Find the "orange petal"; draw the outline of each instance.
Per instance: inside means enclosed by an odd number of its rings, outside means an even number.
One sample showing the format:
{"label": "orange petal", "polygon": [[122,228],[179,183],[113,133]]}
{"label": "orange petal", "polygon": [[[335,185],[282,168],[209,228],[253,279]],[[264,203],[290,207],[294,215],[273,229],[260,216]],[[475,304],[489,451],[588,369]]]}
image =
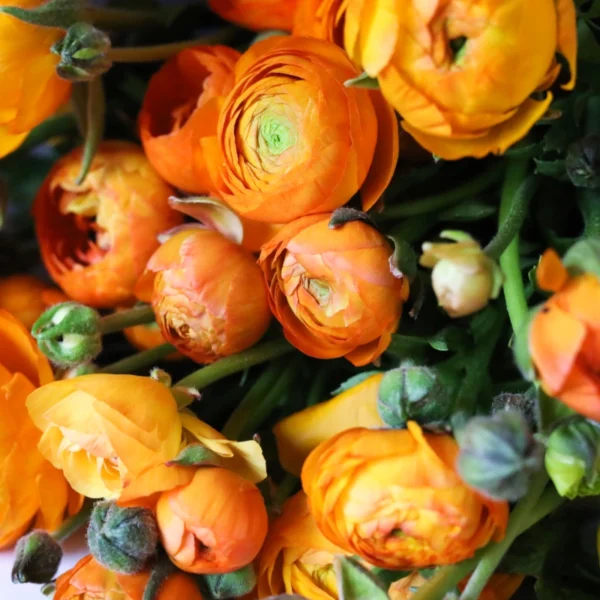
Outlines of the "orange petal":
{"label": "orange petal", "polygon": [[563,288],[569,280],[569,276],[568,272],[562,263],[560,258],[556,252],[552,249],[547,249],[541,257],[536,273],[538,285],[542,290],[556,292]]}

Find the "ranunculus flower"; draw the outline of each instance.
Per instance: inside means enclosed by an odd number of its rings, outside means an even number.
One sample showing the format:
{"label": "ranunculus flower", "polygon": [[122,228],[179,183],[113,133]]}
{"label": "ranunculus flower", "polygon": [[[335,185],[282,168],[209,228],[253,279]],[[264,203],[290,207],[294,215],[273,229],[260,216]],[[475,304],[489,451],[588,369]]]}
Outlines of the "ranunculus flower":
{"label": "ranunculus flower", "polygon": [[598,375],[600,371],[600,320],[599,316],[600,302],[600,278],[589,272],[572,278],[553,250],[546,250],[537,271],[537,281],[541,289],[554,293],[533,318],[529,331],[529,347],[531,358],[545,392],[563,402],[574,410],[589,418],[600,421],[600,381]]}
{"label": "ranunculus flower", "polygon": [[267,533],[268,519],[263,497],[257,487],[253,483],[228,469],[219,467],[201,467],[196,470],[192,480],[188,484],[160,494],[156,510],[157,519],[162,543],[172,562],[184,571],[201,574],[227,573],[246,566],[256,558]]}
{"label": "ranunculus flower", "polygon": [[[145,571],[136,575],[123,575],[114,573],[101,566],[92,556],[88,555],[83,558],[71,569],[60,576],[56,583],[56,590],[53,596],[54,600],[142,600],[145,588],[150,577],[150,571]],[[175,598],[190,600],[202,600],[202,594],[193,578],[180,572],[169,576],[161,586],[154,600],[171,600]]]}
{"label": "ranunculus flower", "polygon": [[66,516],[74,514],[80,509],[83,498],[70,489],[63,475],[44,458],[37,447],[41,435],[29,416],[26,406],[27,397],[38,386],[52,381],[52,371],[47,360],[38,349],[33,339],[19,321],[6,311],[0,309],[0,548],[13,544],[30,526],[51,531],[59,527]]}
{"label": "ranunculus flower", "polygon": [[208,169],[205,152],[211,152],[203,142],[207,138],[216,138],[219,114],[225,98],[234,85],[234,67],[240,55],[236,50],[223,46],[199,46],[184,50],[166,62],[150,81],[139,117],[140,137],[149,161],[159,174],[173,186],[193,193],[210,193],[213,189],[212,177]]}
{"label": "ranunculus flower", "polygon": [[384,374],[380,373],[369,376],[363,381],[327,401],[306,408],[280,421],[273,429],[275,435],[280,463],[288,472],[299,476],[305,459],[319,444],[345,430],[357,427],[386,427],[377,410],[378,391]]}
{"label": "ranunculus flower", "polygon": [[331,41],[342,47],[344,43],[344,32],[345,12],[349,0],[299,0],[294,17],[293,35],[311,37]]}
{"label": "ranunculus flower", "polygon": [[236,64],[236,84],[227,99],[219,120],[218,141],[222,158],[216,164],[218,195],[244,218],[274,223],[285,223],[307,214],[327,212],[343,205],[360,189],[365,210],[374,205],[389,183],[398,159],[398,125],[392,109],[377,91],[343,86],[346,80],[356,77],[359,73],[343,51],[330,42],[293,36],[269,38],[252,46]]}
{"label": "ranunculus flower", "polygon": [[133,289],[148,260],[159,244],[158,237],[160,233],[177,225],[182,221],[181,215],[169,207],[168,200],[173,190],[159,178],[138,146],[127,142],[110,141],[101,144],[83,184],[76,183],[81,165],[82,149],[75,150],[56,163],[39,191],[34,207],[36,231],[44,263],[51,276],[71,299],[96,307],[111,308],[135,301]]}
{"label": "ranunculus flower", "polygon": [[271,29],[289,31],[292,27],[297,0],[209,0],[209,5],[212,10],[224,19],[253,30],[260,30]]}
{"label": "ranunculus flower", "polygon": [[[0,13],[0,38],[3,42],[0,52],[0,63],[3,69],[0,78],[2,90],[0,101],[0,158],[16,149],[23,141],[32,129],[54,114],[67,100],[71,91],[71,84],[57,75],[56,70],[60,58],[51,52],[51,47],[65,35],[62,29],[42,27],[26,23],[8,14]],[[0,4],[25,8],[33,8],[42,4],[46,0],[5,0]]]}
{"label": "ranunculus flower", "polygon": [[311,511],[321,531],[329,540],[373,565],[390,569],[408,569],[455,563],[471,557],[477,549],[503,537],[508,519],[508,503],[489,500],[463,484],[455,468],[458,446],[450,435],[424,433],[415,422],[409,422],[407,430],[375,430],[357,428],[345,431],[317,447],[306,460],[302,472],[302,485],[308,496]]}
{"label": "ranunculus flower", "polygon": [[176,233],[160,246],[148,263],[146,273],[138,284],[138,295],[151,301],[159,325],[165,339],[176,347],[183,354],[202,364],[210,363],[222,357],[245,350],[258,341],[265,332],[271,319],[265,287],[253,256],[246,250],[215,231],[196,227]]}
{"label": "ranunculus flower", "polygon": [[395,277],[388,262],[393,250],[385,237],[364,222],[353,221],[335,229],[329,229],[330,213],[304,217],[289,224],[264,246],[259,261],[269,289],[272,312],[283,326],[286,338],[301,351],[316,358],[335,358],[344,356],[356,366],[364,365],[378,358],[388,346],[400,319],[403,303],[408,298],[409,284],[405,277]]}
{"label": "ranunculus flower", "polygon": [[281,594],[296,594],[316,600],[338,600],[336,577],[333,566],[333,559],[336,554],[346,554],[343,550],[327,540],[319,530],[309,510],[307,498],[303,491],[288,499],[284,505],[282,514],[270,525],[268,534],[258,560],[257,574],[258,578],[257,591],[260,599]]}
{"label": "ranunculus flower", "polygon": [[[469,156],[481,157],[491,152],[502,153],[512,144],[522,138],[547,110],[554,96],[548,90],[560,76],[563,89],[574,88],[576,63],[576,18],[573,0],[493,0],[489,1],[445,0],[349,0],[346,13],[345,46],[350,56],[372,77],[376,77],[384,96],[392,103],[403,119],[402,125],[422,146],[442,158],[451,160]],[[570,73],[561,68],[555,54],[561,54],[568,63]]]}
{"label": "ranunculus flower", "polygon": [[28,397],[27,406],[34,423],[43,432],[38,449],[57,468],[61,469],[73,488],[89,498],[117,498],[122,491],[124,484],[149,467],[173,459],[177,454],[182,440],[182,427],[177,405],[169,389],[154,379],[130,375],[93,374],[43,385]]}

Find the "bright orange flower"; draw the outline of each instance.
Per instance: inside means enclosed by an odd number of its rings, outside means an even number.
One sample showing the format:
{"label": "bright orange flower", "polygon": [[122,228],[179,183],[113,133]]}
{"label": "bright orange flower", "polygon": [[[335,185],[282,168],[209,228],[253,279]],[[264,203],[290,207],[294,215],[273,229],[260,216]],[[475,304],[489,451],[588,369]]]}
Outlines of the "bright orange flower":
{"label": "bright orange flower", "polygon": [[529,330],[529,347],[531,358],[539,376],[544,391],[586,417],[600,422],[600,279],[591,272],[571,278],[554,250],[546,250],[537,271],[538,285],[544,290],[554,292],[535,316]]}
{"label": "bright orange flower", "polygon": [[329,540],[373,565],[391,569],[408,569],[455,563],[471,557],[478,548],[503,537],[508,518],[508,503],[489,500],[465,485],[454,468],[459,448],[452,436],[423,433],[417,423],[409,422],[407,430],[375,430],[357,428],[345,431],[317,447],[306,460],[302,472],[302,482],[309,499],[311,511],[320,529]]}
{"label": "bright orange flower", "polygon": [[156,509],[157,518],[161,539],[166,551],[173,562],[184,571],[201,574],[222,573],[233,571],[249,564],[256,558],[266,536],[268,525],[268,518],[263,498],[256,486],[248,480],[225,468],[215,467],[200,467],[189,484],[161,494]]}
{"label": "bright orange flower", "polygon": [[218,141],[222,158],[213,167],[218,173],[218,193],[241,217],[273,223],[285,223],[307,214],[329,211],[344,205],[360,189],[364,209],[372,207],[382,194],[391,178],[398,158],[398,125],[392,109],[377,91],[345,87],[343,82],[358,75],[356,68],[341,49],[327,41],[293,37],[273,37],[253,45],[236,64],[236,85],[228,97],[219,121]]}
{"label": "bright orange flower", "polygon": [[[360,0],[349,0],[346,14],[345,45],[349,54],[369,75],[378,79],[382,92],[402,116],[404,128],[424,147],[442,158],[451,160],[468,156],[481,157],[491,152],[501,153],[524,136],[543,115],[552,101],[552,93],[547,92],[560,75],[563,89],[574,89],[576,63],[576,18],[573,0]],[[567,60],[570,72],[562,72],[557,53]]]}
{"label": "bright orange flower", "polygon": [[0,308],[8,311],[20,320],[29,331],[32,326],[45,310],[51,306],[69,299],[59,290],[45,283],[33,276],[24,274],[18,274],[0,279]]}
{"label": "bright orange flower", "polygon": [[148,159],[159,174],[168,182],[178,188],[195,193],[209,193],[214,189],[204,153],[212,151],[203,144],[204,139],[216,137],[219,114],[226,95],[231,91],[234,81],[233,69],[240,55],[236,50],[223,46],[199,46],[184,50],[169,60],[151,79],[144,100],[139,119],[140,136]]}
{"label": "bright orange flower", "polygon": [[335,358],[344,356],[356,366],[365,365],[379,357],[387,347],[400,319],[403,303],[408,298],[409,284],[405,277],[395,277],[388,262],[393,250],[386,238],[370,226],[355,220],[333,230],[328,227],[331,214],[305,216],[289,224],[264,246],[259,261],[269,288],[272,312],[282,324],[286,338],[301,351],[316,358]]}
{"label": "bright orange flower", "polygon": [[344,43],[344,21],[348,0],[298,0],[298,5],[294,17],[293,35],[300,36],[312,37],[333,42],[342,47]]}
{"label": "bright orange flower", "polygon": [[151,300],[157,321],[166,340],[176,346],[179,351],[197,362],[205,364],[246,349],[256,343],[265,332],[271,319],[265,287],[253,256],[246,250],[215,231],[197,227],[176,233],[159,248],[148,263],[146,273],[138,282],[138,296]]}
{"label": "bright orange flower", "polygon": [[[71,89],[71,84],[57,75],[56,70],[60,58],[51,52],[51,47],[65,35],[63,30],[32,25],[0,12],[0,38],[2,42],[0,53],[2,92],[0,99],[0,158],[16,149],[32,129],[54,114],[68,99]],[[16,6],[24,8],[33,8],[42,4],[46,0],[0,0],[0,6]]]}
{"label": "bright orange flower", "polygon": [[264,546],[259,556],[257,572],[258,578],[257,590],[260,599],[281,594],[298,594],[314,600],[338,600],[336,577],[333,568],[333,559],[335,554],[346,554],[343,550],[327,540],[319,530],[309,510],[307,498],[304,492],[299,492],[285,503],[281,516],[271,524]]}
{"label": "bright orange flower", "polygon": [[52,381],[52,372],[47,360],[38,349],[33,339],[19,321],[6,311],[0,309],[0,548],[11,545],[31,526],[52,531],[60,526],[65,516],[75,514],[81,506],[82,498],[71,490],[61,472],[56,469],[42,456],[37,447],[41,435],[28,415],[26,404],[27,397],[39,385]]}
{"label": "bright orange flower", "polygon": [[[62,575],[57,579],[54,600],[142,600],[145,588],[150,576],[150,571],[145,571],[135,575],[123,575],[110,572],[99,564],[92,556],[88,555],[80,560],[73,568]],[[202,596],[193,578],[180,572],[169,576],[161,586],[155,600],[171,600],[178,598],[189,600],[202,600]]]}
{"label": "bright orange flower", "polygon": [[209,0],[209,5],[212,10],[224,19],[253,30],[262,30],[271,29],[287,31],[292,29],[294,14],[297,0]]}
{"label": "bright orange flower", "polygon": [[155,173],[139,147],[131,143],[111,141],[102,143],[93,161],[89,174],[82,184],[75,183],[81,165],[82,149],[77,149],[56,163],[39,192],[34,207],[36,229],[43,260],[51,276],[72,299],[96,307],[111,308],[131,302],[135,299],[133,292],[135,283],[143,271],[147,261],[159,244],[157,236],[181,222],[182,216],[167,205],[172,191]]}

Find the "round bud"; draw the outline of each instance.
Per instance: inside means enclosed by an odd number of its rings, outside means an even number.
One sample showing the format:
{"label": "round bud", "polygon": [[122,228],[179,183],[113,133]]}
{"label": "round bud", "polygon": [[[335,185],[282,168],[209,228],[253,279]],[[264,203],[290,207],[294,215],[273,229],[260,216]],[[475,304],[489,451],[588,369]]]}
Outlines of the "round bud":
{"label": "round bud", "polygon": [[501,393],[494,397],[492,401],[492,415],[507,410],[512,410],[518,412],[523,415],[528,425],[531,427],[535,426],[536,420],[536,410],[535,393],[531,392],[535,389],[530,387],[530,390],[524,393],[511,393],[509,392]]}
{"label": "round bud", "polygon": [[600,187],[600,135],[590,135],[570,145],[566,157],[565,166],[569,177],[574,186],[588,188],[596,188]]}
{"label": "round bud", "polygon": [[53,579],[57,571],[63,554],[61,547],[48,532],[35,530],[19,539],[16,545],[14,562],[12,572],[12,583],[48,583]]}
{"label": "round bud", "polygon": [[205,585],[209,589],[211,596],[214,600],[218,600],[232,598],[238,598],[248,594],[256,587],[256,576],[254,568],[252,564],[229,573],[206,575],[203,577]]}

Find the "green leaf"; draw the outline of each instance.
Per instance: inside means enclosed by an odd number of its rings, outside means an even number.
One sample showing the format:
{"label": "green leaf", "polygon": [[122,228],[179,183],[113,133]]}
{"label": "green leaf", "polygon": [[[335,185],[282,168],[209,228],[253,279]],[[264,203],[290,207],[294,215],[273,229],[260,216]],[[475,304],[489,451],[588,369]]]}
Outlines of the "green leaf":
{"label": "green leaf", "polygon": [[393,275],[398,278],[405,277],[412,283],[417,275],[417,256],[412,246],[403,239],[393,236],[387,236],[392,243],[394,250],[389,259],[389,264]]}
{"label": "green leaf", "polygon": [[340,600],[389,600],[387,592],[382,583],[378,581],[376,577],[354,559],[340,556],[336,556],[334,560],[334,566],[337,577],[338,591]]}
{"label": "green leaf", "polygon": [[222,458],[217,454],[202,444],[196,443],[185,447],[178,455],[177,457],[167,463],[167,465],[171,466],[175,465],[180,466],[220,466],[222,463]]}
{"label": "green leaf", "polygon": [[535,173],[555,178],[561,181],[564,181],[568,179],[566,172],[565,161],[564,159],[550,160],[543,160],[535,158],[534,159],[536,166]]}
{"label": "green leaf", "polygon": [[371,569],[371,573],[387,588],[397,581],[411,575],[414,571],[406,570],[390,570],[376,567]]}
{"label": "green leaf", "polygon": [[430,346],[435,350],[444,352],[451,351],[460,351],[465,349],[469,345],[470,337],[465,330],[457,326],[449,325],[432,336],[428,340]]}
{"label": "green leaf", "polygon": [[370,89],[379,89],[379,83],[377,79],[370,77],[367,73],[363,72],[362,74],[354,78],[348,80],[344,82],[344,87],[354,87]]}
{"label": "green leaf", "polygon": [[555,398],[548,396],[537,384],[538,404],[538,430],[543,433],[547,434],[560,422],[565,419],[576,415],[577,413]]}

